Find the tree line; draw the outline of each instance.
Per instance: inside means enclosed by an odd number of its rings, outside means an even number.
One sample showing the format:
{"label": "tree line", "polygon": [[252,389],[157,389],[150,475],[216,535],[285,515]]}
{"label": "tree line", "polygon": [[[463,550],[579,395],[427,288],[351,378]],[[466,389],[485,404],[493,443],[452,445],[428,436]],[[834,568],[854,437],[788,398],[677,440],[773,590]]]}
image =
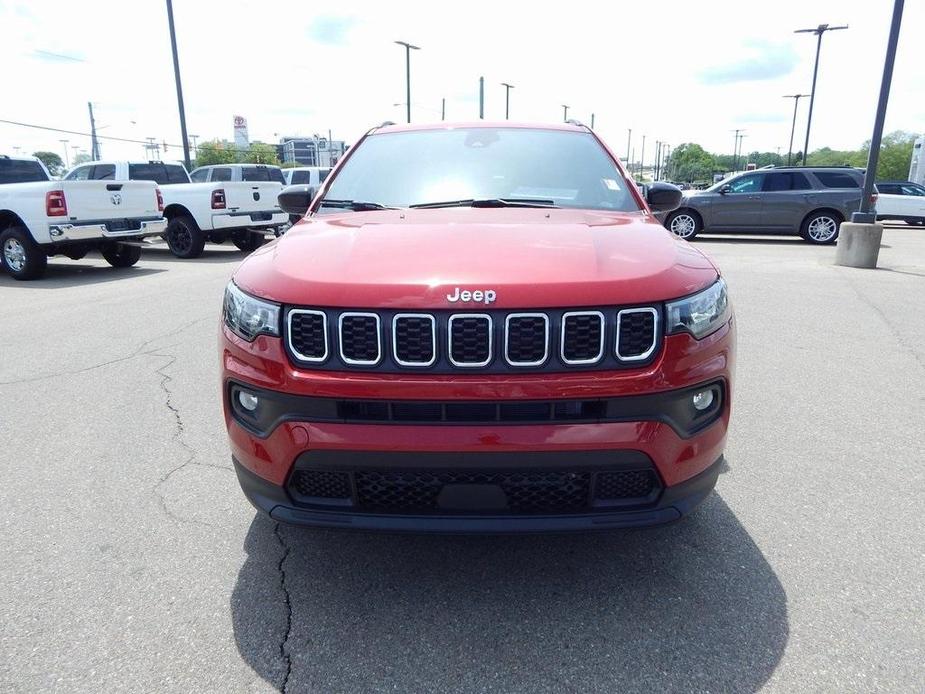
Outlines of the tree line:
{"label": "tree line", "polygon": [[[693,183],[712,183],[714,175],[732,173],[735,157],[731,155],[709,153],[696,143],[684,143],[673,150],[666,166],[666,177],[673,181]],[[883,137],[875,180],[907,180],[914,142],[917,136],[913,133],[897,130]],[[807,157],[807,166],[853,166],[861,168],[866,166],[871,142],[867,139],[858,150],[835,150],[825,147],[810,152]],[[787,164],[787,157],[776,152],[753,152],[739,155],[735,169],[745,170],[747,164],[755,164],[757,168],[770,165],[781,166]],[[802,151],[792,155],[792,163],[797,166],[802,160]]]}

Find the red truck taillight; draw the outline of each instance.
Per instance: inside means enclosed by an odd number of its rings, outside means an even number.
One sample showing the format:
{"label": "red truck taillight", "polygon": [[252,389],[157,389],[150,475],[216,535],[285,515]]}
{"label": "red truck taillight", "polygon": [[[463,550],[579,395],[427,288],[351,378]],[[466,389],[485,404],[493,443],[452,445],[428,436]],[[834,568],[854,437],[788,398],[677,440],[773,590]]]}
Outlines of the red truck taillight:
{"label": "red truck taillight", "polygon": [[870,204],[874,206],[877,202],[879,195],[877,192],[873,192],[870,196]]}
{"label": "red truck taillight", "polygon": [[211,201],[211,209],[226,209],[226,204],[225,191],[222,189],[218,189],[213,191],[212,190]]}
{"label": "red truck taillight", "polygon": [[46,216],[52,217],[55,216],[67,216],[67,207],[64,190],[54,190],[46,192]]}
{"label": "red truck taillight", "polygon": [[158,187],[156,189],[157,208],[158,212],[164,212],[164,200],[161,192]]}

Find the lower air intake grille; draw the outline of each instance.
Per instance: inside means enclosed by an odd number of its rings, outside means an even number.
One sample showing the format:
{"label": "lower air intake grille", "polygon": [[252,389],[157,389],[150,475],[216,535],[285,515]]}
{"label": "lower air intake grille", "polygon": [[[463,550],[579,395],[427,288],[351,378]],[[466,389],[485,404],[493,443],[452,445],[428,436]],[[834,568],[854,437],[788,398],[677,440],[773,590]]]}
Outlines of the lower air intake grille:
{"label": "lower air intake grille", "polygon": [[290,489],[296,496],[329,499],[350,499],[351,493],[348,473],[323,470],[296,470],[290,483]]}
{"label": "lower air intake grille", "polygon": [[595,500],[614,500],[641,499],[649,496],[658,489],[659,483],[653,471],[649,470],[627,470],[623,471],[611,471],[599,473],[597,477],[595,491]]}

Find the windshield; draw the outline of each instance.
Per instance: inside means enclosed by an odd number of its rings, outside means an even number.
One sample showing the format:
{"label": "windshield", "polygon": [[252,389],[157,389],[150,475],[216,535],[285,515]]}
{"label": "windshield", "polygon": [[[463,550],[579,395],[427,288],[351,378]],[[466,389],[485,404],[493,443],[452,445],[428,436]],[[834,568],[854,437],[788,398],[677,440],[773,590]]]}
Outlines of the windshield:
{"label": "windshield", "polygon": [[257,166],[253,167],[246,166],[241,169],[243,181],[254,182],[277,182],[285,184],[285,180],[281,170],[276,167]]}
{"label": "windshield", "polygon": [[[561,207],[638,212],[638,206],[613,160],[589,132],[517,128],[487,128],[477,127],[374,134],[366,138],[340,169],[327,192],[324,200],[359,201],[390,207],[404,207],[452,201],[495,199],[542,200]],[[344,208],[321,206],[320,213],[342,212]]]}

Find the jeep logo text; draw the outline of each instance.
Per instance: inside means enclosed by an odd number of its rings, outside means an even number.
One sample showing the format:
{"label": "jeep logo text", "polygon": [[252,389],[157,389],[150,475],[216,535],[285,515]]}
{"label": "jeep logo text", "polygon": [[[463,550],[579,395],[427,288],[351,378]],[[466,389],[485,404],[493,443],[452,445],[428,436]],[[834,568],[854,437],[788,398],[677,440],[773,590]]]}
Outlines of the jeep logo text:
{"label": "jeep logo text", "polygon": [[487,305],[493,303],[496,299],[496,292],[490,289],[484,290],[463,290],[457,287],[454,293],[446,295],[447,300],[452,303],[459,302],[472,302],[483,303]]}

